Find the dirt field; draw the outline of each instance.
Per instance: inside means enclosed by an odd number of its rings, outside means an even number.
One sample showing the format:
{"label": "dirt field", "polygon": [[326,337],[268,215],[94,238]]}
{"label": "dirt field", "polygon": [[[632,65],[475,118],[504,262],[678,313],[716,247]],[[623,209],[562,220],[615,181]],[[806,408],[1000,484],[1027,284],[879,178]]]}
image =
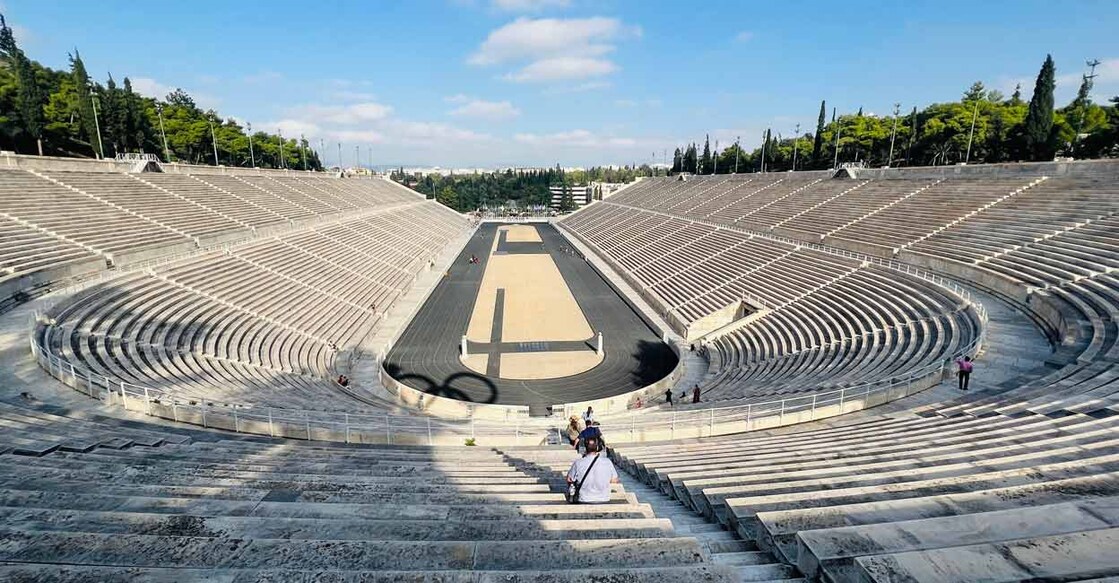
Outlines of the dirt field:
{"label": "dirt field", "polygon": [[504,297],[500,341],[510,342],[584,340],[592,336],[593,332],[552,258],[547,254],[491,255],[481,283],[467,333],[468,340],[490,343],[494,323],[497,289],[504,289]]}
{"label": "dirt field", "polygon": [[501,355],[500,372],[501,378],[523,380],[532,380],[558,378],[574,375],[591,369],[599,365],[604,357],[590,350],[578,352],[540,352],[506,353]]}
{"label": "dirt field", "polygon": [[499,234],[503,229],[507,234],[505,239],[509,242],[533,242],[538,243],[542,242],[538,231],[535,226],[529,225],[511,225],[505,227],[499,228]]}

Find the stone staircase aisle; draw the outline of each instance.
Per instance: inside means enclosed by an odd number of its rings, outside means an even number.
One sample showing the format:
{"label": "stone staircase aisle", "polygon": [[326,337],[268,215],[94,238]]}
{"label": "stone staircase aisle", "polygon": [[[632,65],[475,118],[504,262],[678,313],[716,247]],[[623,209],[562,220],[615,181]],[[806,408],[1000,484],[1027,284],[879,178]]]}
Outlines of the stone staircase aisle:
{"label": "stone staircase aisle", "polygon": [[657,490],[646,485],[636,478],[619,469],[619,477],[626,492],[635,495],[639,503],[648,504],[658,518],[671,520],[676,535],[694,537],[700,542],[715,563],[735,567],[739,576],[739,581],[746,582],[769,581],[787,583],[804,581],[796,568],[782,563],[767,551],[761,551],[753,541],[743,541],[735,534],[722,528],[719,524],[710,522]]}
{"label": "stone staircase aisle", "polygon": [[[642,482],[619,467],[618,472],[625,498],[631,503],[650,510],[657,519],[671,521],[673,536],[695,538],[712,563],[734,569],[737,581],[788,583],[806,581],[795,567],[782,563],[771,553],[760,550],[753,541],[744,541],[735,534],[693,512],[675,500]],[[565,487],[564,474],[577,455],[569,447],[512,447],[499,450],[506,462],[526,474],[549,484],[553,492],[562,492]]]}

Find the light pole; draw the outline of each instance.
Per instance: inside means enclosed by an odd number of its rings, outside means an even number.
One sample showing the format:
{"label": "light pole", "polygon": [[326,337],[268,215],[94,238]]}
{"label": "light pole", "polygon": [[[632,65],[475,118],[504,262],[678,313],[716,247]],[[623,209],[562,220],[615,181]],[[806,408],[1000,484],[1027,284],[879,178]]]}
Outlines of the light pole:
{"label": "light pole", "polygon": [[761,152],[760,171],[761,173],[765,173],[766,167],[766,149],[768,144],[769,136],[769,130],[767,129],[763,134],[763,144]]}
{"label": "light pole", "polygon": [[796,126],[794,134],[794,152],[792,164],[792,171],[796,172],[795,171],[796,164],[798,155],[798,150],[799,132],[800,126],[799,122]]}
{"label": "light pole", "polygon": [[891,137],[889,154],[887,168],[891,167],[894,150],[895,141],[898,122],[898,118],[900,110],[900,103],[894,103],[894,116],[893,127]]}
{"label": "light pole", "polygon": [[965,160],[966,165],[970,160],[970,154],[972,147],[974,132],[978,114],[978,110],[981,99],[976,99],[969,134],[967,150]]}
{"label": "light pole", "polygon": [[735,150],[735,160],[734,173],[737,174],[738,172],[739,160],[740,150],[741,152],[740,143],[740,137],[736,135]]}
{"label": "light pole", "polygon": [[213,150],[215,162],[215,167],[220,165],[219,161],[218,154],[216,139],[216,134],[214,128],[213,121],[213,117],[209,115],[208,119],[209,125],[211,131]]}
{"label": "light pole", "polygon": [[338,155],[338,159],[337,157],[339,171],[341,172],[342,170],[342,146],[340,142],[337,143]]}
{"label": "light pole", "polygon": [[355,145],[355,152],[354,165],[355,169],[360,167],[360,145]]}
{"label": "light pole", "polygon": [[305,153],[305,139],[303,135],[304,134],[300,134],[300,150],[301,156],[303,163],[303,167],[304,171],[307,171],[307,157]]}
{"label": "light pole", "polygon": [[284,142],[281,129],[278,129],[279,149],[279,153],[280,165],[281,169],[286,168],[284,157]]}
{"label": "light pole", "polygon": [[712,160],[712,175],[717,174],[718,150],[718,140],[716,140]]}
{"label": "light pole", "polygon": [[251,122],[246,124],[249,143],[251,164],[252,168],[256,169],[255,160],[255,155],[253,147],[252,137],[252,133]]}
{"label": "light pole", "polygon": [[167,139],[166,137],[162,115],[162,104],[156,103],[157,112],[165,155],[165,162],[171,162]]}
{"label": "light pole", "polygon": [[104,159],[103,143],[99,126],[97,107],[97,100],[96,95],[91,90],[91,101],[93,109],[94,118],[97,135],[98,145],[100,158]]}
{"label": "light pole", "polygon": [[839,146],[842,127],[841,125],[837,125],[837,129],[835,145],[835,149],[833,165],[833,169],[837,168],[838,166]]}

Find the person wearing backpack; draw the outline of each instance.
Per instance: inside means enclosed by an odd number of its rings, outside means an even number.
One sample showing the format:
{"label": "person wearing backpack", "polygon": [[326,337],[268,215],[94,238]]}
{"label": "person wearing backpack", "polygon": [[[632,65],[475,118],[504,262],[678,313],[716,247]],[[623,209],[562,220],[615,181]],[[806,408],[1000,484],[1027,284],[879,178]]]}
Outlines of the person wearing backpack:
{"label": "person wearing backpack", "polygon": [[598,438],[590,438],[585,441],[586,454],[572,464],[567,474],[567,481],[568,487],[567,498],[570,503],[605,503],[610,502],[611,484],[619,483],[618,475],[612,461],[606,456],[601,454],[601,445]]}
{"label": "person wearing backpack", "polygon": [[574,443],[574,447],[581,454],[585,454],[585,446],[588,440],[596,440],[600,449],[605,449],[605,441],[600,430],[597,422],[592,422],[585,427],[579,434]]}

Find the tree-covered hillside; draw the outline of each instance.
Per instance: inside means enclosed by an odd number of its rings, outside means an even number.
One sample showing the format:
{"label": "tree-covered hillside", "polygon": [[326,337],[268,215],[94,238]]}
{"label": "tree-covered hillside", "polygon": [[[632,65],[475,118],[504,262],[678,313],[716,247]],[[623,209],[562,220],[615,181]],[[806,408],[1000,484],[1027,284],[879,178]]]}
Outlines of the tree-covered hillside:
{"label": "tree-covered hillside", "polygon": [[184,91],[176,90],[162,99],[149,98],[134,92],[128,77],[117,80],[110,75],[103,83],[91,79],[77,50],[70,57],[70,71],[53,70],[29,59],[18,46],[11,30],[0,15],[0,149],[26,154],[81,157],[113,157],[120,153],[149,153],[158,155],[162,160],[198,164],[215,164],[215,140],[217,148],[217,163],[229,166],[248,167],[253,166],[271,168],[321,169],[321,163],[307,142],[258,131],[250,133],[251,129],[212,110],[203,110]]}

